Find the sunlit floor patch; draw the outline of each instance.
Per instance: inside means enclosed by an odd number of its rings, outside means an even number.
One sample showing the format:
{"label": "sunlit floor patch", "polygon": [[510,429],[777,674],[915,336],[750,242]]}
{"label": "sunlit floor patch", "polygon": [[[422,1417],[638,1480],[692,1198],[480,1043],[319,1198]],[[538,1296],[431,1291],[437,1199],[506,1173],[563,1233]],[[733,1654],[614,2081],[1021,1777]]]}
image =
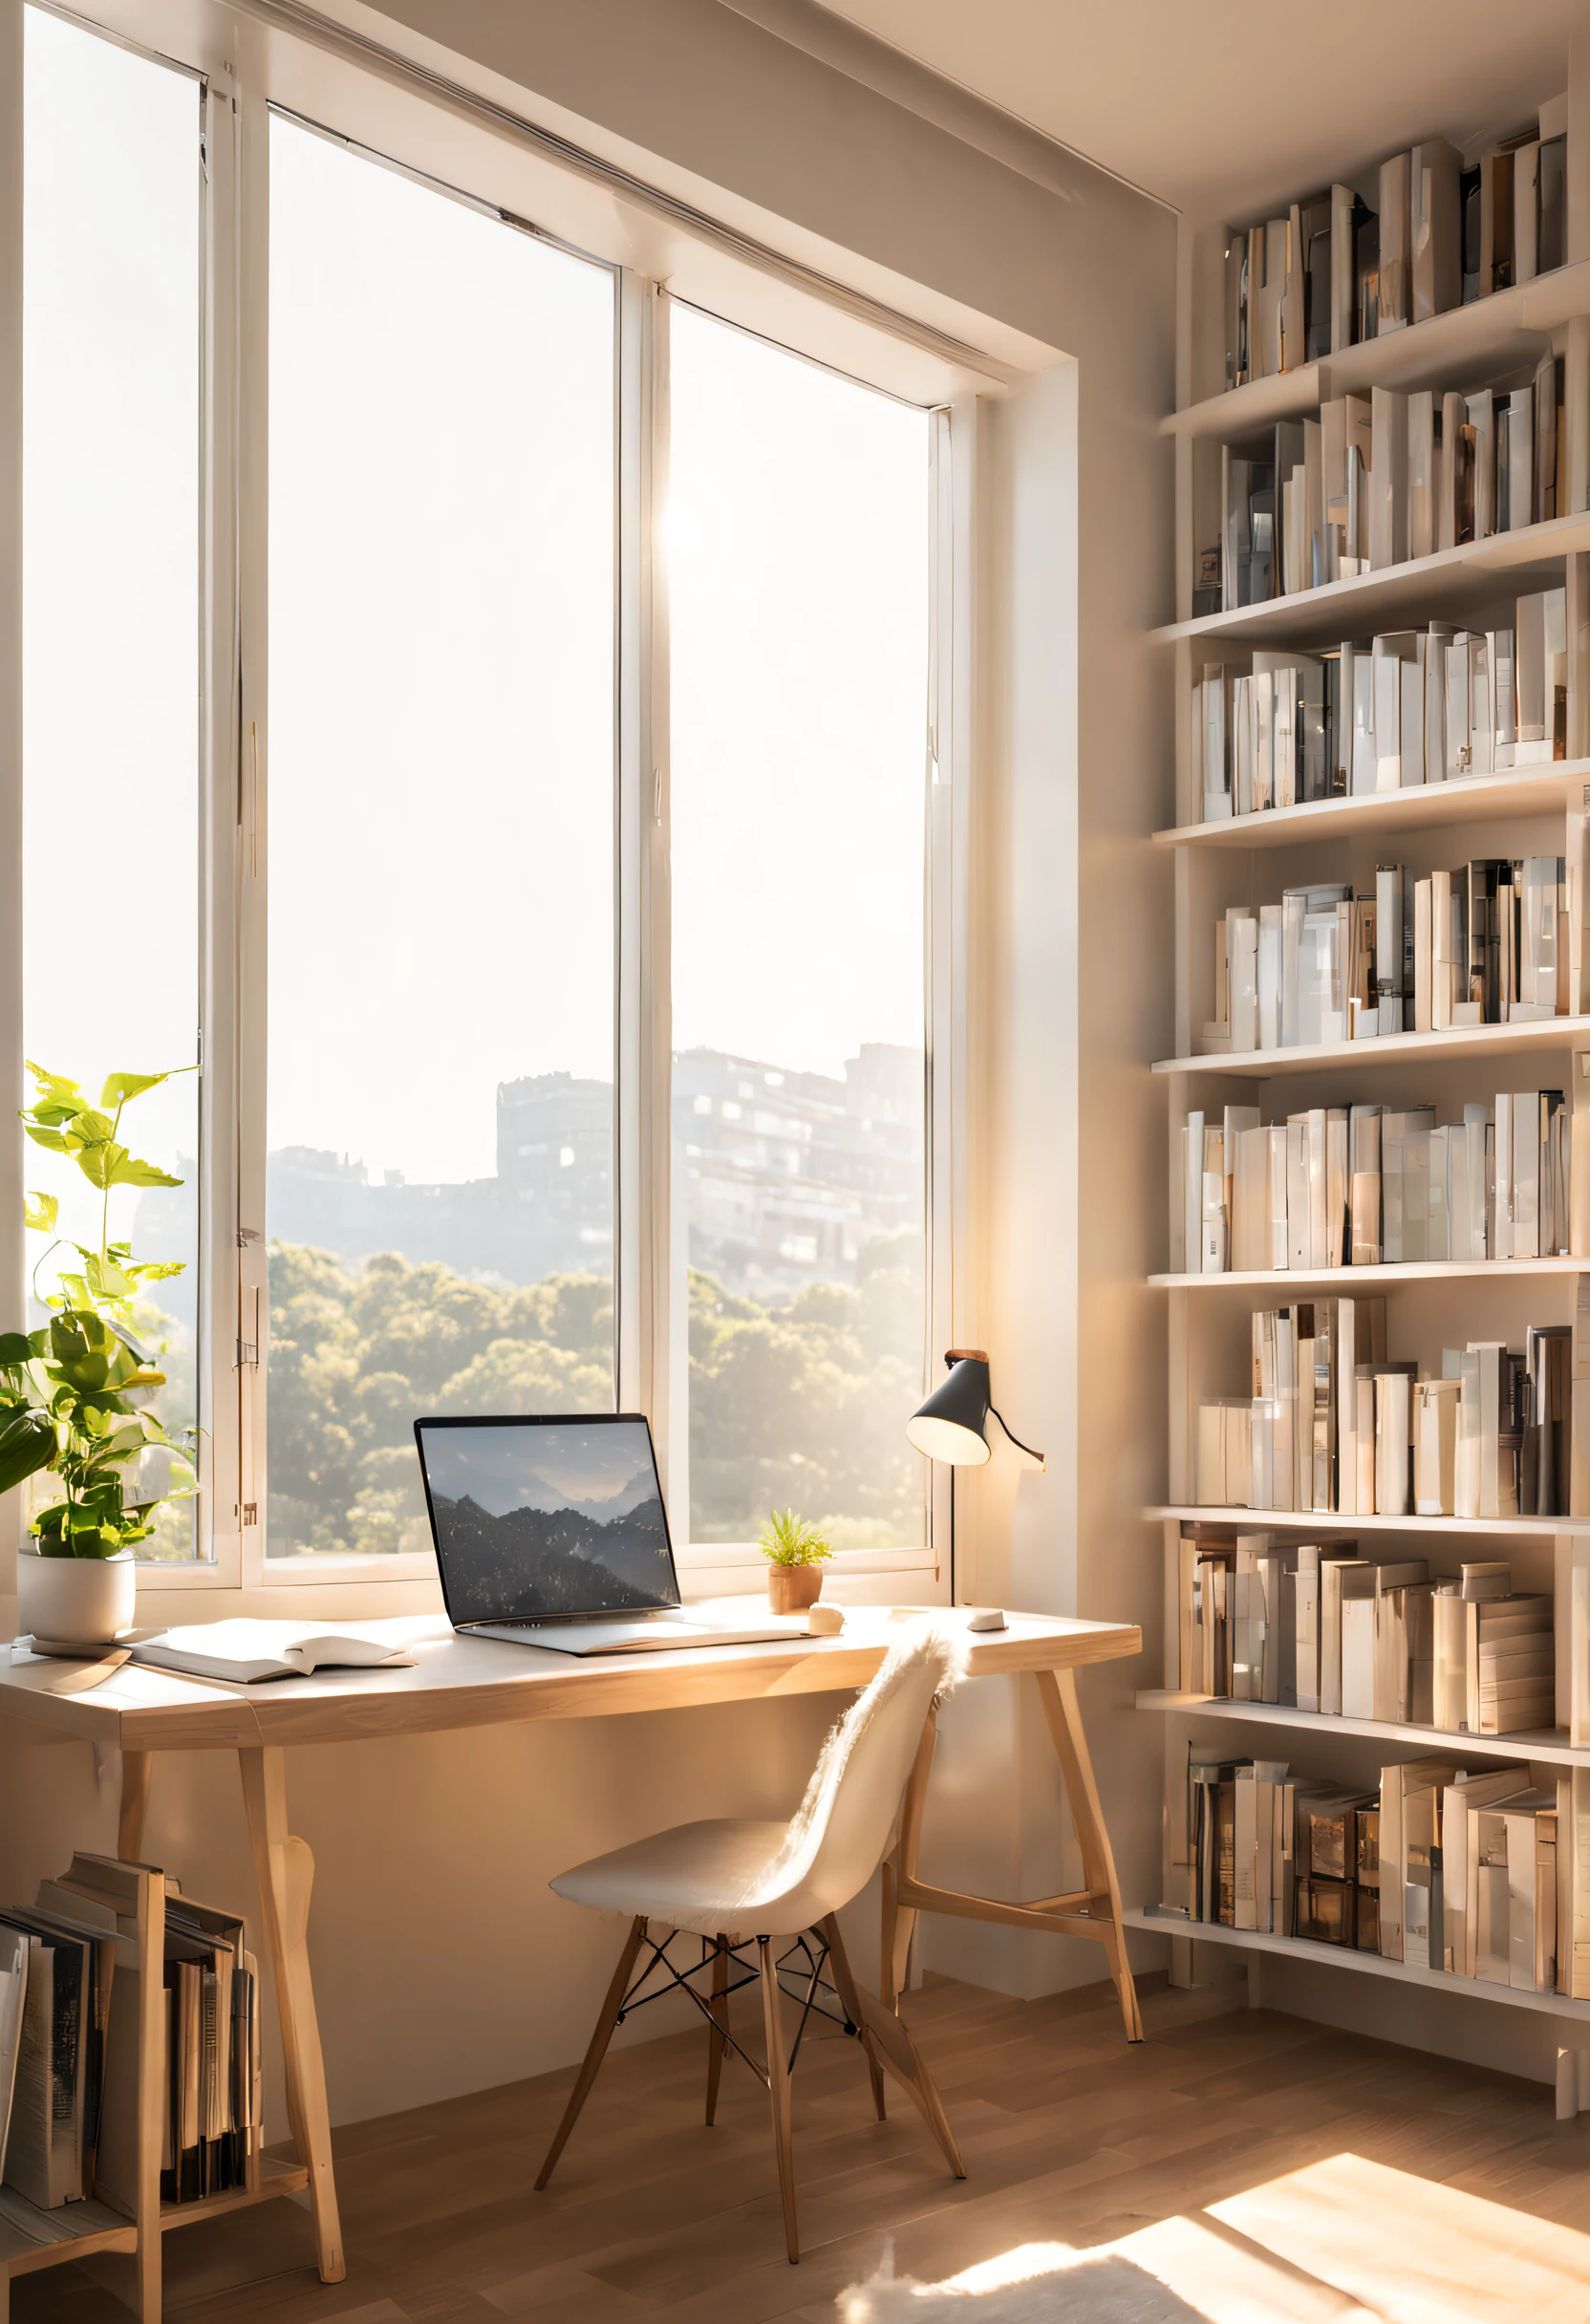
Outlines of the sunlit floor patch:
{"label": "sunlit floor patch", "polygon": [[1590,2324],[1590,2234],[1344,2152],[1221,2201],[1194,2217],[1173,2216],[1108,2245],[1081,2249],[1047,2241],[1022,2244],[932,2285],[894,2275],[888,2262],[875,2279],[841,2294],[836,2308],[843,2324]]}

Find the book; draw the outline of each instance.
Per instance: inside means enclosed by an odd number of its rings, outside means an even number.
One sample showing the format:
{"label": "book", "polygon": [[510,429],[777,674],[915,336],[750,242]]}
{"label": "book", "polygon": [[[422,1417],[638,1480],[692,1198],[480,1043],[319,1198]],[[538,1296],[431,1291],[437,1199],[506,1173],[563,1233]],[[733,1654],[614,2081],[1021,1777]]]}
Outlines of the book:
{"label": "book", "polygon": [[15,2084],[25,2007],[32,1938],[25,1929],[0,1924],[0,2179],[4,2179],[8,2138]]}
{"label": "book", "polygon": [[[1417,1795],[1427,1795],[1455,1780],[1458,1771],[1450,1760],[1433,1754],[1382,1769],[1380,1792],[1380,1950],[1385,1957],[1404,1960],[1410,1835],[1415,1851],[1429,1844],[1424,1834],[1433,1831],[1434,1808],[1421,1805],[1409,1815],[1408,1801]],[[1427,1853],[1420,1887],[1428,1915],[1430,1868]]]}
{"label": "book", "polygon": [[416,1658],[370,1627],[333,1629],[321,1625],[232,1618],[209,1624],[175,1626],[132,1646],[133,1660],[153,1668],[246,1685],[311,1674],[317,1668],[411,1666]]}

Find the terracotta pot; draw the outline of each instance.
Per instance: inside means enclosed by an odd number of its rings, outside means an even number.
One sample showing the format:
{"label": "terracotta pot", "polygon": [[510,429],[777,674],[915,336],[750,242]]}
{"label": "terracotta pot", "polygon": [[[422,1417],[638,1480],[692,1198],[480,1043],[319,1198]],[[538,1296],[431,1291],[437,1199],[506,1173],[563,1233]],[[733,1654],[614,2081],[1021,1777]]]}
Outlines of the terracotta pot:
{"label": "terracotta pot", "polygon": [[17,1556],[18,1623],[20,1632],[59,1642],[94,1646],[109,1645],[134,1625],[136,1606],[136,1561],[129,1550],[108,1559],[45,1558],[29,1544]]}
{"label": "terracotta pot", "polygon": [[794,1566],[773,1563],[768,1566],[768,1595],[771,1611],[780,1614],[789,1614],[804,1611],[818,1600],[822,1589],[823,1570],[820,1564]]}

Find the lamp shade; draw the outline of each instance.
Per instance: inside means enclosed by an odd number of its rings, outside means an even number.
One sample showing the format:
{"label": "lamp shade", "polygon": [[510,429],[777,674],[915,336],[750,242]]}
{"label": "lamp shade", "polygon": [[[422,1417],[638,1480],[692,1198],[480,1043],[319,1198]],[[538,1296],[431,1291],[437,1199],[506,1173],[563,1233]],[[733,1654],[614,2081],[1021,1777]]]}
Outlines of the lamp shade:
{"label": "lamp shade", "polygon": [[956,1465],[979,1465],[988,1462],[992,1452],[984,1432],[992,1394],[987,1352],[974,1349],[953,1349],[947,1352],[948,1374],[907,1423],[906,1433],[913,1448],[929,1457]]}

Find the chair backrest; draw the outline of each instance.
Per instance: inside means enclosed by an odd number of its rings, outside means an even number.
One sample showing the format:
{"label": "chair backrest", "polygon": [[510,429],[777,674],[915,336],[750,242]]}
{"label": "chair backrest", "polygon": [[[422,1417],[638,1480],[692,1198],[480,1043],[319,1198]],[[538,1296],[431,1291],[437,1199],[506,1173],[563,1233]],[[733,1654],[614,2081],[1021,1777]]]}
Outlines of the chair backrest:
{"label": "chair backrest", "polygon": [[784,1846],[759,1875],[746,1906],[800,1891],[808,1920],[840,1907],[863,1888],[884,1855],[935,1697],[955,1684],[964,1662],[964,1642],[946,1627],[924,1625],[902,1637],[876,1676],[831,1731]]}

